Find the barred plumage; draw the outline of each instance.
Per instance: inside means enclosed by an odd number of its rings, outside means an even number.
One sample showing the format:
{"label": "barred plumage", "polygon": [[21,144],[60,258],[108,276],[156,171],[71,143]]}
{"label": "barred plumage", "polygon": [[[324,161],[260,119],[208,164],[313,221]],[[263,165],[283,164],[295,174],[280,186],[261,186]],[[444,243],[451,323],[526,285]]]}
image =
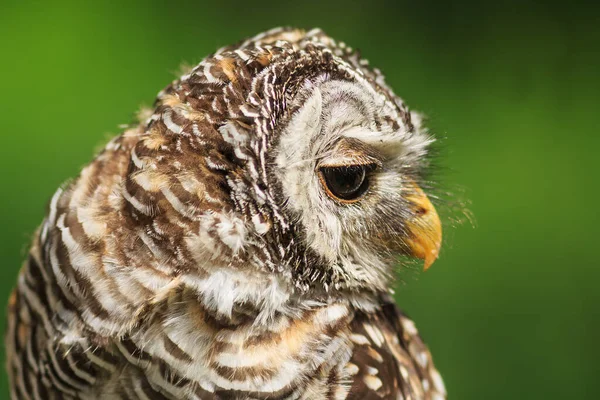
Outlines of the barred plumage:
{"label": "barred plumage", "polygon": [[441,231],[435,210],[417,185],[426,163],[427,147],[432,140],[422,129],[418,115],[409,111],[384,83],[382,76],[351,49],[316,30],[275,29],[213,54],[160,93],[153,112],[110,142],[76,180],[59,190],[51,200],[48,216],[37,233],[11,300],[7,339],[8,365],[13,399],[380,399],[445,399],[443,383],[411,320],[398,311],[388,293],[391,270],[398,254],[410,254],[425,259],[427,267],[438,255]]}

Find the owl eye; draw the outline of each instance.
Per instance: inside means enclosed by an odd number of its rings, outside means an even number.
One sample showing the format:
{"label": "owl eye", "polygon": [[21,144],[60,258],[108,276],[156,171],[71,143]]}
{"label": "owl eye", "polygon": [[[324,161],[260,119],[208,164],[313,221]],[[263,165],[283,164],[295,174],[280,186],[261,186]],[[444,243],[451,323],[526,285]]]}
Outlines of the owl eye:
{"label": "owl eye", "polygon": [[319,170],[319,177],[324,188],[329,196],[336,200],[349,203],[357,201],[367,190],[369,186],[369,179],[368,172],[374,168],[370,165],[352,165],[350,166],[322,167]]}

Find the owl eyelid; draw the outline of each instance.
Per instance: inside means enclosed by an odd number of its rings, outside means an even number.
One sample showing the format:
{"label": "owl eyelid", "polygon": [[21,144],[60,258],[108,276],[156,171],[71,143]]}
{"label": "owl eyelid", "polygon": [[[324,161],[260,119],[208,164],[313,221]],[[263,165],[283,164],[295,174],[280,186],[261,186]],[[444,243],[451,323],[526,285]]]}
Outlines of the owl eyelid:
{"label": "owl eyelid", "polygon": [[378,152],[370,146],[359,140],[350,138],[341,138],[330,151],[327,152],[319,161],[316,166],[317,170],[324,167],[339,168],[343,167],[362,166],[375,165],[380,168],[383,164],[383,160]]}
{"label": "owl eyelid", "polygon": [[381,162],[370,160],[353,160],[344,159],[340,160],[329,160],[325,162],[321,162],[317,164],[316,171],[320,170],[324,168],[344,168],[363,167],[367,167],[367,169],[372,170],[376,169],[382,166]]}
{"label": "owl eyelid", "polygon": [[383,165],[381,160],[371,155],[355,151],[346,151],[335,152],[338,154],[329,154],[318,162],[316,166],[316,170],[323,168],[341,168],[345,167],[349,168],[359,166],[369,166],[382,167]]}

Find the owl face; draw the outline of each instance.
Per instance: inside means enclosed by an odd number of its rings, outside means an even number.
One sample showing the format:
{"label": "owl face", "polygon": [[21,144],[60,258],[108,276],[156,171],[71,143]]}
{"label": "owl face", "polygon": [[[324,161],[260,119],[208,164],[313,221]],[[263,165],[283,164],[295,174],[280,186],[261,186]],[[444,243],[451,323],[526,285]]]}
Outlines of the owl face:
{"label": "owl face", "polygon": [[426,269],[437,257],[441,240],[441,225],[435,209],[417,184],[422,170],[426,165],[425,157],[432,138],[421,132],[419,117],[411,113],[408,122],[399,120],[395,105],[364,80],[349,81],[330,79],[325,75],[311,81],[306,81],[290,108],[295,109],[281,133],[276,148],[274,171],[281,186],[285,212],[298,227],[306,251],[316,255],[313,269],[318,269],[335,289],[359,289],[382,290],[386,287],[391,267],[400,254],[411,255],[424,259]]}

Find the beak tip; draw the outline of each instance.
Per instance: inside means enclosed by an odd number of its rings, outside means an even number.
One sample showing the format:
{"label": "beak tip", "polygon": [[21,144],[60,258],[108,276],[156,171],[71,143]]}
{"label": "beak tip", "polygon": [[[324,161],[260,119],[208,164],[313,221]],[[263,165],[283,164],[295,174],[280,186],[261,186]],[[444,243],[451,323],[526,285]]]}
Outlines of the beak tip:
{"label": "beak tip", "polygon": [[432,264],[436,261],[439,255],[439,246],[436,246],[436,248],[430,250],[429,254],[427,254],[424,258],[424,263],[423,270],[426,271],[430,268]]}

